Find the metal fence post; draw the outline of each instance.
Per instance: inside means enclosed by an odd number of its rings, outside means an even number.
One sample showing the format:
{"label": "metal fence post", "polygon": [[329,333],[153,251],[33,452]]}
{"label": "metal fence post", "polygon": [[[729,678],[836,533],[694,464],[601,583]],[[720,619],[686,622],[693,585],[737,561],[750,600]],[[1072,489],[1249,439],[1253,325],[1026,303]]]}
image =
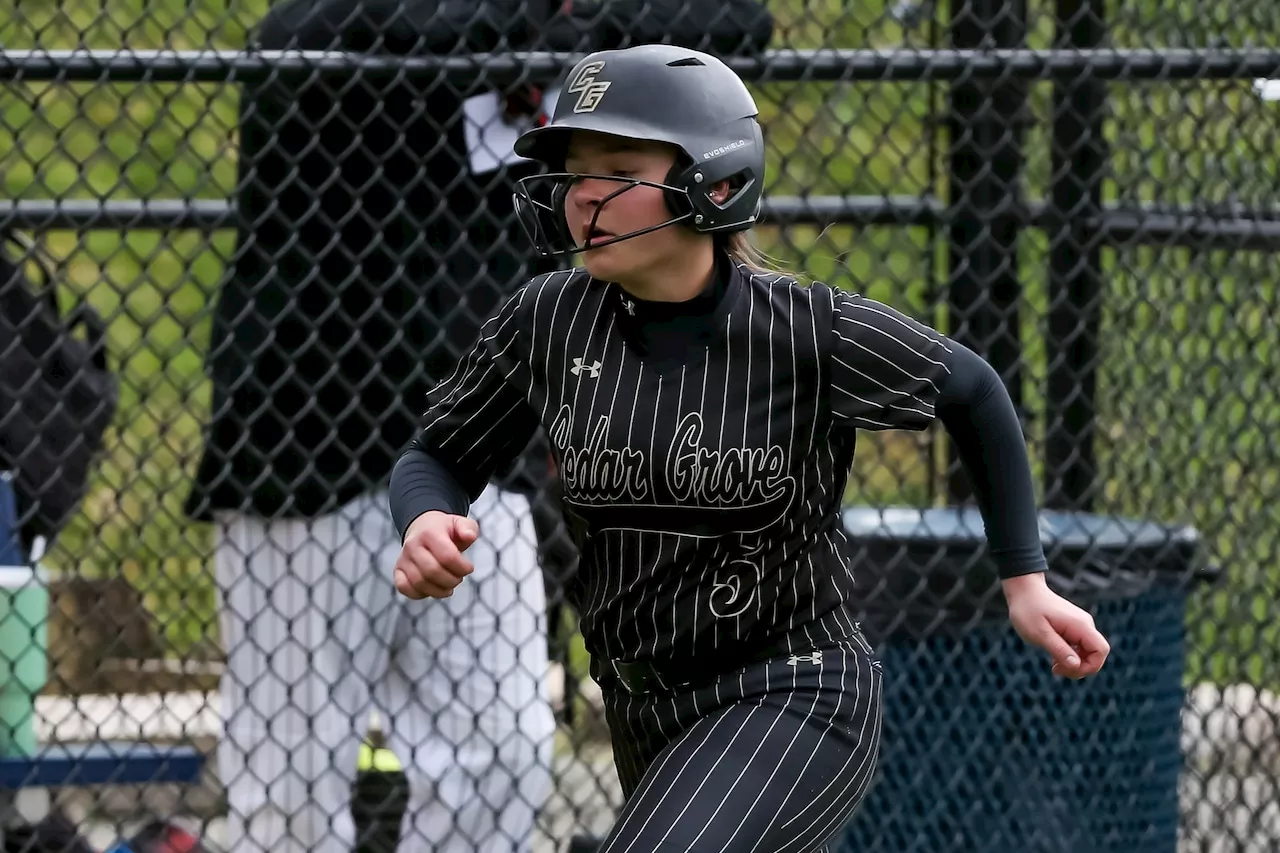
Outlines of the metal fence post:
{"label": "metal fence post", "polygon": [[[1089,510],[1093,503],[1097,469],[1094,439],[1096,418],[1095,401],[1099,329],[1102,307],[1101,242],[1093,226],[1102,213],[1102,182],[1109,153],[1102,132],[1107,98],[1106,83],[1086,71],[1077,77],[1055,79],[1053,101],[1051,216],[1055,223],[1048,232],[1050,243],[1049,298],[1046,345],[1048,364],[1045,410],[1044,504],[1048,507]],[[1105,0],[1057,0],[1056,48],[1095,48],[1102,45],[1105,29]]]}
{"label": "metal fence post", "polygon": [[[955,339],[986,357],[1004,380],[1020,413],[1022,408],[1022,370],[1018,304],[1020,297],[1017,243],[1021,224],[1020,185],[1024,159],[1022,149],[1026,83],[1007,74],[994,79],[959,79],[952,85],[949,117],[950,143],[948,190],[951,212],[949,228],[949,332]],[[1026,30],[1025,0],[952,0],[950,27],[953,49],[1019,48],[1024,45]],[[947,491],[953,503],[970,498],[971,488],[952,449],[948,466]]]}

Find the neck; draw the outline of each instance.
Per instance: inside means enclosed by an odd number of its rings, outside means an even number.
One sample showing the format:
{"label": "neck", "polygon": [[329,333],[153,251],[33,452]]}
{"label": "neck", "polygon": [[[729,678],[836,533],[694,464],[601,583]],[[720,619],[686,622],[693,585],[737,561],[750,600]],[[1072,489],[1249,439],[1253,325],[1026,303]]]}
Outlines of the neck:
{"label": "neck", "polygon": [[687,253],[673,254],[649,267],[633,279],[616,282],[628,293],[640,300],[654,302],[684,302],[695,298],[704,291],[715,275],[715,250],[711,241],[702,241]]}

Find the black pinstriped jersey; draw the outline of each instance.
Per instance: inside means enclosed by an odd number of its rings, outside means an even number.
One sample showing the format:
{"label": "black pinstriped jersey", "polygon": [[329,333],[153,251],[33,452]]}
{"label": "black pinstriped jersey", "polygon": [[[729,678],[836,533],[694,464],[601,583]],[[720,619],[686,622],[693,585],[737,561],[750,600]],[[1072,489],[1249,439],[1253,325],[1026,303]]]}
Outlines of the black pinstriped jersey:
{"label": "black pinstriped jersey", "polygon": [[654,362],[635,334],[636,301],[615,284],[595,281],[582,269],[549,274],[530,281],[485,326],[477,346],[430,396],[418,445],[445,464],[474,499],[494,469],[524,447],[538,423],[547,429],[563,484],[565,513],[581,553],[580,571],[567,595],[578,611],[589,651],[619,660],[712,655],[719,649],[798,636],[802,643],[830,640],[831,624],[848,625],[853,583],[838,515],[859,429],[925,428],[934,418],[938,379],[945,374],[949,343],[941,334],[880,303],[831,288],[733,264],[702,340],[682,360]]}

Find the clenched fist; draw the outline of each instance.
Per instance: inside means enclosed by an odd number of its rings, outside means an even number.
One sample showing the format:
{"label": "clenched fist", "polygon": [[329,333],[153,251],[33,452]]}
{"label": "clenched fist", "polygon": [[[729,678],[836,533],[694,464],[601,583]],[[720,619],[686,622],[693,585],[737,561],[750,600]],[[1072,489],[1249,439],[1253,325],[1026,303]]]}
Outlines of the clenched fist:
{"label": "clenched fist", "polygon": [[1077,680],[1096,673],[1102,668],[1110,650],[1108,642],[1096,628],[1092,616],[1049,588],[1042,573],[1038,573],[1004,580],[1003,585],[1012,626],[1025,641],[1046,650],[1053,659],[1052,673]]}
{"label": "clenched fist", "polygon": [[400,556],[394,568],[395,586],[400,593],[411,599],[451,597],[454,588],[475,568],[462,553],[476,541],[479,531],[477,523],[469,518],[432,510],[419,516],[408,527]]}

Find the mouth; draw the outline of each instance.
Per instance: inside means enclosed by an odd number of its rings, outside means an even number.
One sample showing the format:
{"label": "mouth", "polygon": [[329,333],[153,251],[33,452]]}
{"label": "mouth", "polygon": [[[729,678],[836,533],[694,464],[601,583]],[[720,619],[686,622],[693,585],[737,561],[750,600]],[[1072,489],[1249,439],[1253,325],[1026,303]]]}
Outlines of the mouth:
{"label": "mouth", "polygon": [[612,238],[614,235],[606,230],[598,228],[591,228],[586,231],[586,235],[584,245],[590,246],[594,243],[602,242]]}

